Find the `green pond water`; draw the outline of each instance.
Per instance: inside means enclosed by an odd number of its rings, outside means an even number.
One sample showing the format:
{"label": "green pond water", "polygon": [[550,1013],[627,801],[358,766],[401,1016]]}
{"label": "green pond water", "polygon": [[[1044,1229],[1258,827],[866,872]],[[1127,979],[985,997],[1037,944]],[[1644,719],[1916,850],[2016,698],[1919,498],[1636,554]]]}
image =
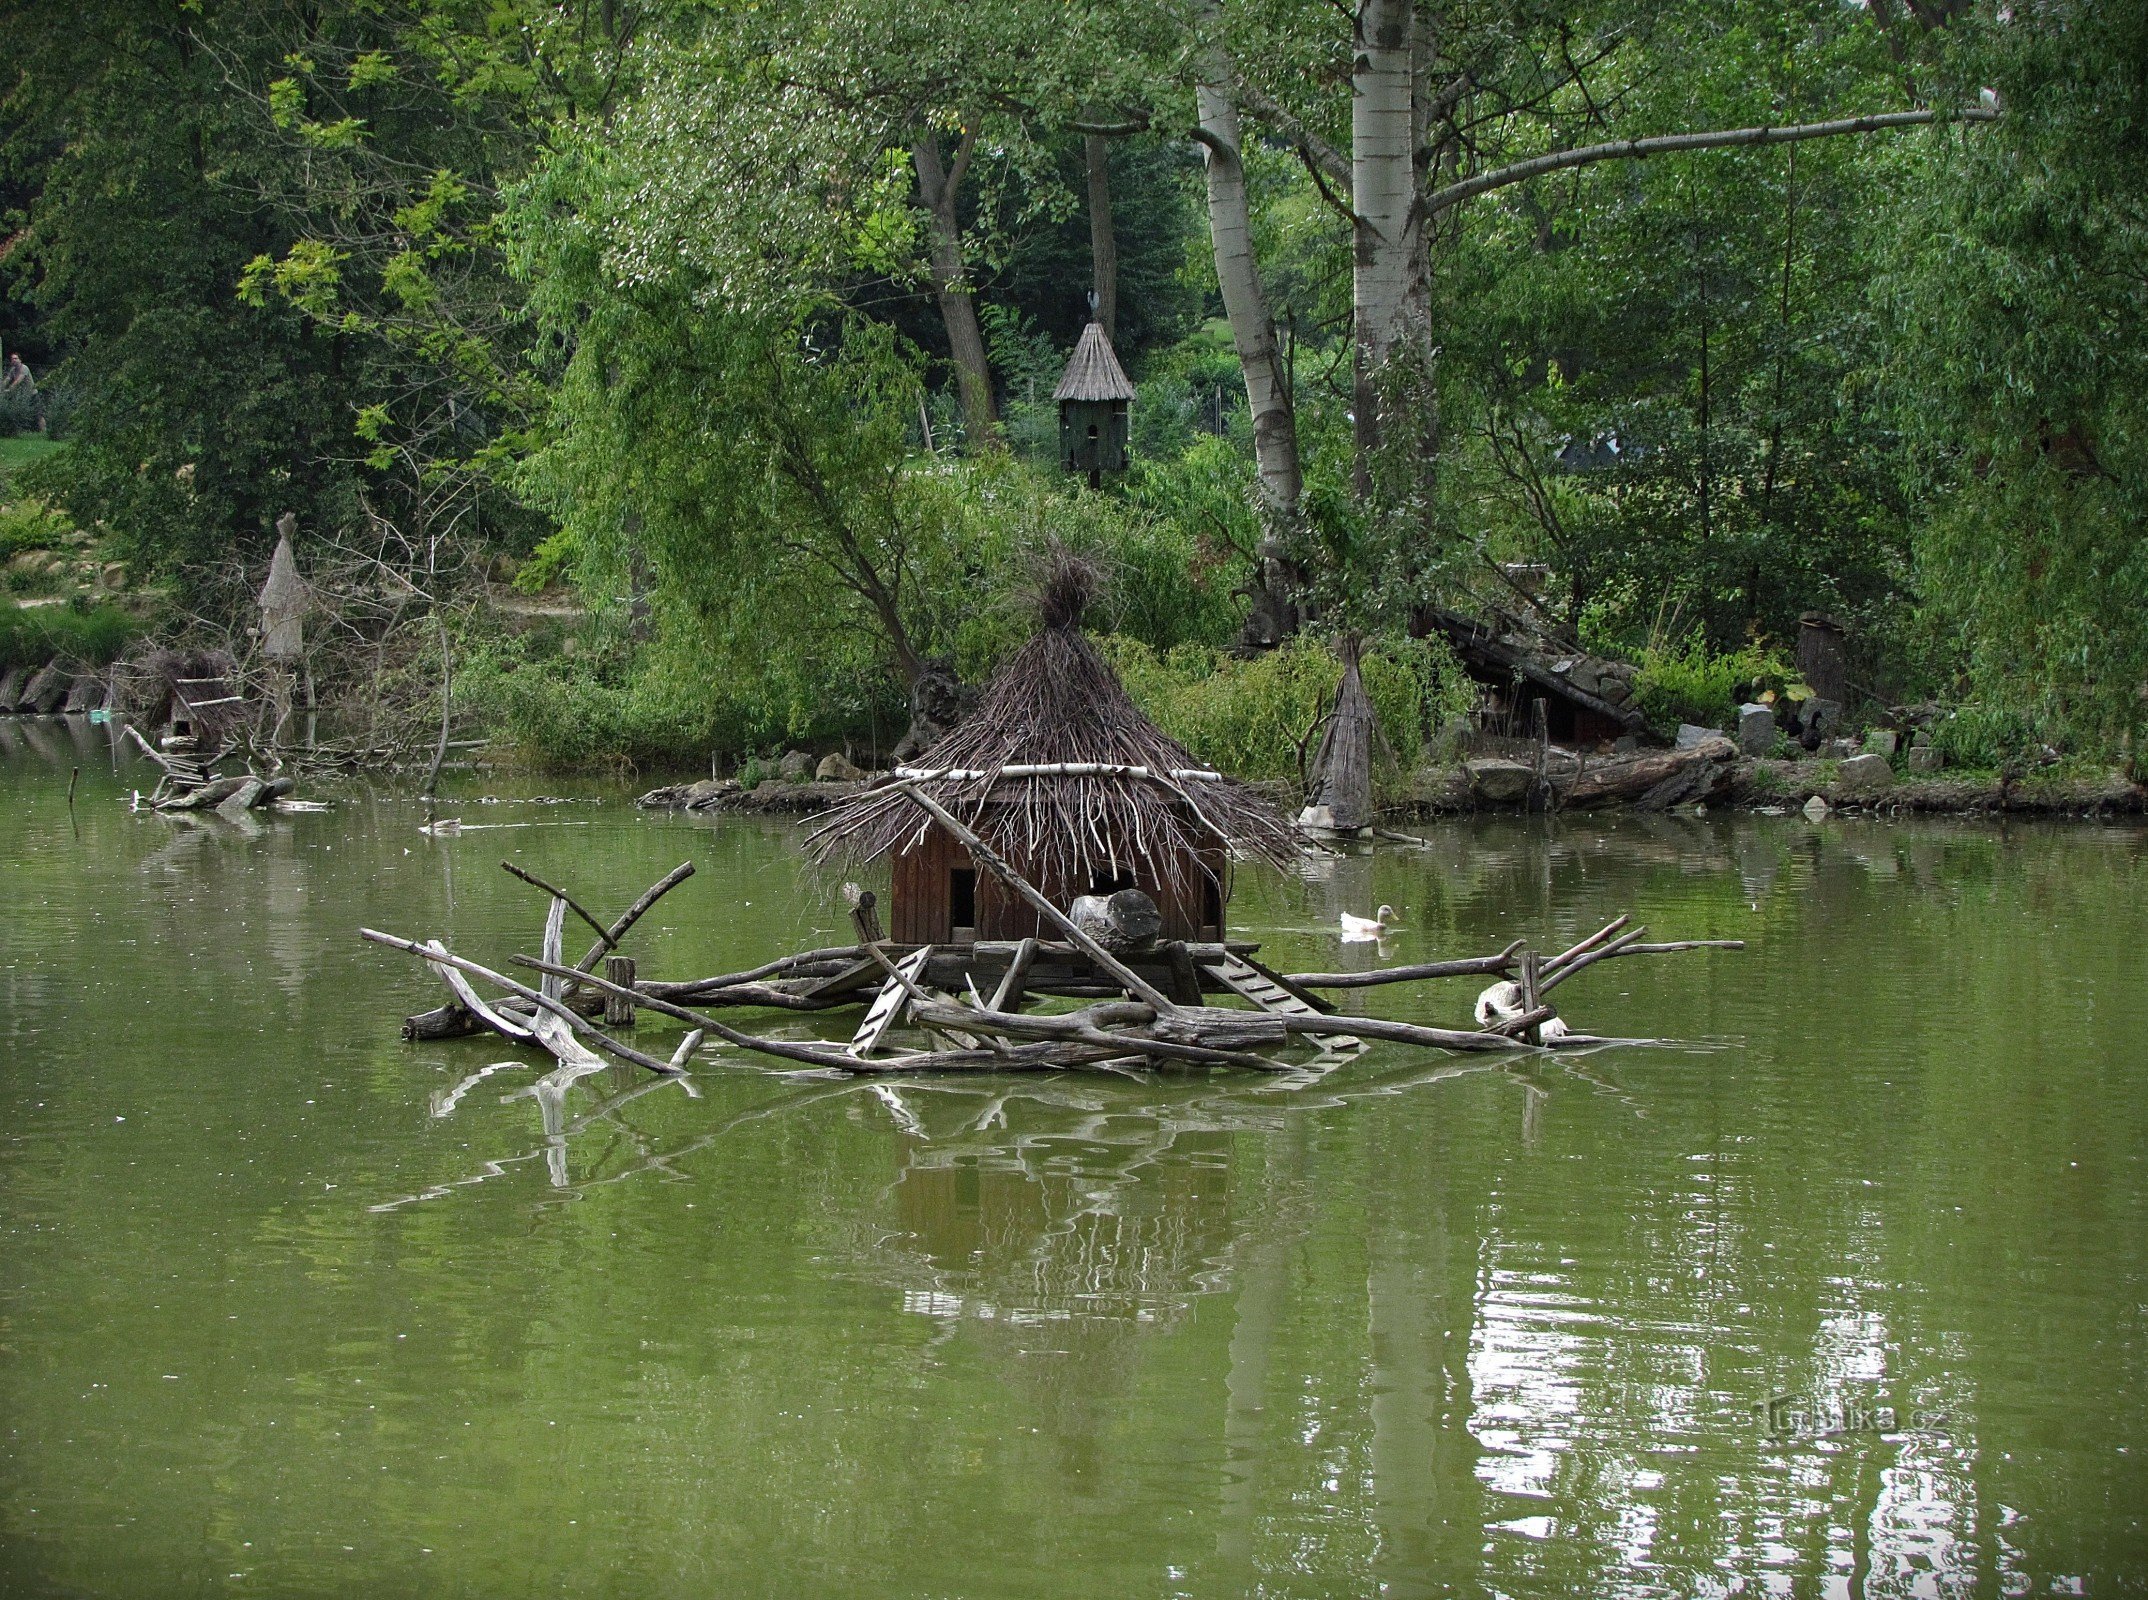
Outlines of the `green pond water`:
{"label": "green pond water", "polygon": [[[397,1020],[439,997],[415,962],[356,939],[361,923],[446,940],[481,960],[535,947],[543,900],[497,868],[508,855],[610,911],[681,859],[699,868],[635,936],[645,975],[713,974],[841,935],[841,903],[782,824],[637,814],[622,787],[469,789],[459,838],[426,839],[411,800],[339,788],[332,811],[232,825],[132,814],[103,728],[0,721],[0,1594],[506,1596],[1977,1595],[2148,1591],[2147,837],[2127,827],[1827,822],[1758,817],[1482,820],[1427,826],[1433,849],[1352,856],[1305,880],[1243,880],[1235,924],[1295,970],[1371,960],[1336,943],[1337,913],[1401,907],[1389,962],[1485,951],[1522,935],[1554,949],[1627,909],[1662,936],[1744,937],[1750,949],[1612,962],[1559,991],[1576,1027],[1680,1041],[1516,1066],[1382,1047],[1312,1083],[1214,1075],[831,1082],[712,1051],[685,1088],[626,1070],[537,1095],[534,1058],[492,1038],[406,1046]],[[1381,1014],[1461,1022],[1475,984],[1379,991]]]}

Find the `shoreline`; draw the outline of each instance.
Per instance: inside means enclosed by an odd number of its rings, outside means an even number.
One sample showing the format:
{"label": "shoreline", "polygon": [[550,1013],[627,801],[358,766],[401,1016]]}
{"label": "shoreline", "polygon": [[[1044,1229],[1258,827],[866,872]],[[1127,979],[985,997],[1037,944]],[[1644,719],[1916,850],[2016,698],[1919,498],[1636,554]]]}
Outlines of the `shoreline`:
{"label": "shoreline", "polygon": [[[1817,796],[1831,814],[1877,816],[2027,816],[2086,821],[2148,815],[2148,790],[2113,771],[2093,777],[2031,776],[2010,782],[1984,772],[1953,777],[1896,777],[1883,784],[1842,780],[1837,762],[1740,758],[1711,764],[1705,785],[1671,805],[1651,806],[1628,799],[1551,807],[1575,813],[1689,810],[1698,804],[1764,815],[1800,812]],[[747,790],[731,779],[703,779],[661,785],[637,795],[634,804],[642,809],[780,816],[812,815],[861,790],[865,781],[769,780]],[[1464,767],[1420,772],[1410,798],[1380,808],[1383,823],[1426,821],[1445,816],[1529,812],[1524,799],[1491,799],[1475,790]]]}

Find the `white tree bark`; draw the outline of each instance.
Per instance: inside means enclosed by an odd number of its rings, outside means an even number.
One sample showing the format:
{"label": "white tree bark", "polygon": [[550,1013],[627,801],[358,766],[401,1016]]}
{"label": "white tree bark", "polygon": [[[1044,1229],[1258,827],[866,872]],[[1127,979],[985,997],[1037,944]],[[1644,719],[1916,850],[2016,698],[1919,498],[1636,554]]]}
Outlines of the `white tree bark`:
{"label": "white tree bark", "polygon": [[[1247,394],[1262,506],[1262,529],[1250,592],[1252,604],[1242,632],[1248,644],[1268,647],[1288,637],[1298,626],[1297,578],[1289,566],[1287,536],[1300,520],[1303,484],[1293,398],[1253,249],[1238,109],[1233,93],[1230,63],[1220,46],[1211,44],[1203,53],[1196,93],[1199,138],[1204,150],[1210,230],[1216,271]],[[1219,20],[1220,8],[1210,0],[1202,19],[1211,29]]]}
{"label": "white tree bark", "polygon": [[1361,455],[1378,446],[1382,433],[1377,384],[1382,369],[1399,350],[1414,355],[1429,342],[1429,297],[1416,156],[1419,121],[1415,46],[1416,22],[1413,0],[1364,0],[1357,13],[1352,102],[1351,203],[1353,214],[1353,295],[1355,338],[1355,432]]}
{"label": "white tree bark", "polygon": [[1238,110],[1230,89],[1229,65],[1219,49],[1211,51],[1197,92],[1198,121],[1206,160],[1206,186],[1214,260],[1226,313],[1242,368],[1253,427],[1256,458],[1263,499],[1277,521],[1295,522],[1302,498],[1302,477],[1292,400],[1252,243]]}

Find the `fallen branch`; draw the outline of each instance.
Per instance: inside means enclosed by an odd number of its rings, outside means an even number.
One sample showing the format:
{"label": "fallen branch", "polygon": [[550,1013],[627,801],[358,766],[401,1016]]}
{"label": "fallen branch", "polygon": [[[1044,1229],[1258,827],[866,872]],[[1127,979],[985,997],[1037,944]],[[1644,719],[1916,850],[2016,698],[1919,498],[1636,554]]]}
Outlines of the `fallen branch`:
{"label": "fallen branch", "polygon": [[[495,971],[446,951],[436,940],[427,945],[362,927],[359,936],[369,941],[417,955],[431,963],[444,963],[471,975],[481,977],[559,1018],[568,1028],[586,1035],[616,1057],[655,1072],[670,1074],[678,1069],[625,1045],[588,1023],[564,1004]],[[561,975],[569,974],[573,969],[559,968]]]}

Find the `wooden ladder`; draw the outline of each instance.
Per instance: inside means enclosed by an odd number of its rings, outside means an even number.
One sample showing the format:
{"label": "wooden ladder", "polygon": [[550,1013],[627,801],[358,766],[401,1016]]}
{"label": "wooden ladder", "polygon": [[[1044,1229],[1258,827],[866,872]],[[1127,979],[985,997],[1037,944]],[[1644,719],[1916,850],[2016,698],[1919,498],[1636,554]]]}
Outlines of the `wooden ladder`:
{"label": "wooden ladder", "polygon": [[[847,1049],[848,1055],[863,1059],[879,1048],[884,1035],[908,1009],[908,990],[895,976],[886,979],[857,1029]],[[929,962],[934,947],[926,945],[899,961],[896,969],[904,979],[917,983]]]}
{"label": "wooden ladder", "polygon": [[[1324,1014],[1316,1006],[1237,954],[1227,952],[1220,961],[1203,963],[1227,988],[1260,1009],[1279,1015],[1316,1016]],[[1352,1035],[1328,1035],[1317,1039],[1322,1054],[1344,1054],[1365,1050],[1364,1041]]]}

